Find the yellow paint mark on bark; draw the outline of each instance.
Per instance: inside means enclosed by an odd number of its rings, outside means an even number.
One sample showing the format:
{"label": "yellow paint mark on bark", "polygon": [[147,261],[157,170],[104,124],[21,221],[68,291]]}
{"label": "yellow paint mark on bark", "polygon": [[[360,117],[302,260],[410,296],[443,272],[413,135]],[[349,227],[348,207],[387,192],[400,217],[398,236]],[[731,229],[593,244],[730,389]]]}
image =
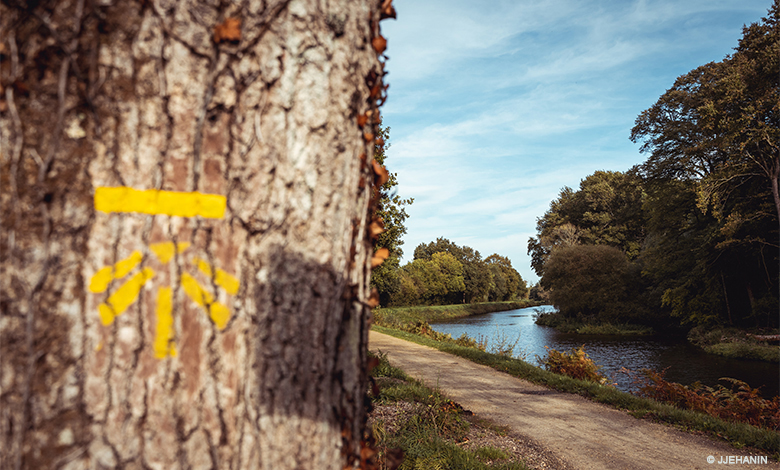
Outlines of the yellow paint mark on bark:
{"label": "yellow paint mark on bark", "polygon": [[232,295],[237,295],[240,285],[239,280],[225,271],[219,268],[216,269],[216,274],[212,275],[212,266],[204,260],[200,258],[194,258],[193,260],[197,265],[199,270],[209,277],[213,277],[216,284],[225,289],[225,291]]}
{"label": "yellow paint mark on bark", "polygon": [[147,280],[151,279],[154,275],[154,271],[149,268],[145,268],[127,281],[109,297],[105,303],[100,304],[98,309],[103,325],[109,325],[114,321],[115,317],[121,315],[138,297],[141,289]]}
{"label": "yellow paint mark on bark", "polygon": [[181,284],[186,294],[201,307],[207,310],[211,319],[220,330],[224,329],[230,318],[230,311],[228,307],[218,302],[214,302],[213,296],[200,285],[197,280],[187,273],[182,273],[181,280]]}
{"label": "yellow paint mark on bark", "polygon": [[91,292],[98,293],[105,292],[112,280],[116,279],[120,279],[124,277],[141,262],[143,257],[140,251],[134,251],[130,256],[116,263],[112,266],[107,266],[99,270],[91,279],[89,288]]}
{"label": "yellow paint mark on bark", "polygon": [[218,302],[213,302],[209,307],[210,318],[215,324],[220,331],[225,328],[230,318],[230,311],[228,307]]}
{"label": "yellow paint mark on bark", "polygon": [[180,254],[190,246],[189,242],[174,244],[174,242],[163,242],[149,245],[150,249],[154,252],[158,259],[164,264],[169,262],[173,256],[175,251]]}
{"label": "yellow paint mark on bark", "polygon": [[162,287],[158,289],[157,308],[156,312],[157,316],[157,328],[154,346],[155,358],[162,359],[169,355],[174,358],[176,355],[175,343],[172,341],[174,332],[173,330],[172,301],[172,287]]}
{"label": "yellow paint mark on bark", "polygon": [[160,214],[173,216],[190,217],[200,216],[206,218],[223,218],[226,207],[226,196],[196,192],[181,192],[157,190],[139,190],[128,187],[97,187],[95,193],[94,202],[96,210],[109,213],[114,212],[133,212],[147,214]]}

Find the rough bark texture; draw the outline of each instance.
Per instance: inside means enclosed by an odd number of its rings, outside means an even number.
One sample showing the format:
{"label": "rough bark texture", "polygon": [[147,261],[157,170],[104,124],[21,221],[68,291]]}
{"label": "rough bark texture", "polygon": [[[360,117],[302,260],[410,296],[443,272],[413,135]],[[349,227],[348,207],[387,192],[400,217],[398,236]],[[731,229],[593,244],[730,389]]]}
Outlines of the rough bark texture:
{"label": "rough bark texture", "polygon": [[[371,41],[378,35],[379,3],[369,0],[120,1],[98,0],[29,1],[3,0],[0,10],[0,404],[0,468],[59,469],[104,468],[149,469],[331,469],[352,465],[362,436],[368,310],[365,303],[372,245],[365,228],[371,221],[371,168],[363,159],[373,153],[369,124],[361,130],[355,119],[376,107],[382,68]],[[96,210],[99,189],[124,187],[159,195],[153,190],[226,196],[224,216],[145,214],[126,201],[106,196],[113,209]],[[200,210],[197,194],[177,204]]]}

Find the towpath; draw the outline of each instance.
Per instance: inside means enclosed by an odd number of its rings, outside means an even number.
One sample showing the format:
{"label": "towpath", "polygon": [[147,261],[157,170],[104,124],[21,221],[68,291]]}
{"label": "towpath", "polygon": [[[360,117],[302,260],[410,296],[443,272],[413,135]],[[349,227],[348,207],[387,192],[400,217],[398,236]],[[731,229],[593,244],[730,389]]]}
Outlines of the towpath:
{"label": "towpath", "polygon": [[[749,453],[704,436],[689,434],[667,426],[635,418],[625,412],[591,401],[579,396],[549,389],[450,354],[372,331],[369,337],[369,350],[386,352],[391,364],[404,370],[407,374],[443,391],[451,398],[476,414],[508,427],[525,439],[530,439],[565,463],[565,467],[579,470],[634,469],[755,469],[759,470],[780,469],[778,462],[769,459],[767,464],[726,464],[730,456],[747,457]],[[708,457],[714,458],[714,463],[708,463]]]}

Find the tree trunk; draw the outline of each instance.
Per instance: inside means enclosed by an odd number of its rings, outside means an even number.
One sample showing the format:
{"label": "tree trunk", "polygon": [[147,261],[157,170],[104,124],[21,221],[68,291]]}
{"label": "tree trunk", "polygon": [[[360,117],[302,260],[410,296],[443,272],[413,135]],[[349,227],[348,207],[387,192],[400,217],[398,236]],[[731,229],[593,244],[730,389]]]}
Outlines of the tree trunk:
{"label": "tree trunk", "polygon": [[373,155],[372,119],[383,90],[378,1],[248,0],[240,2],[152,0],[3,1],[0,10],[0,376],[0,468],[59,469],[104,468],[149,469],[341,469],[356,462],[364,425],[365,357],[369,311],[366,304],[372,245],[366,229],[373,214],[372,170],[364,155]]}

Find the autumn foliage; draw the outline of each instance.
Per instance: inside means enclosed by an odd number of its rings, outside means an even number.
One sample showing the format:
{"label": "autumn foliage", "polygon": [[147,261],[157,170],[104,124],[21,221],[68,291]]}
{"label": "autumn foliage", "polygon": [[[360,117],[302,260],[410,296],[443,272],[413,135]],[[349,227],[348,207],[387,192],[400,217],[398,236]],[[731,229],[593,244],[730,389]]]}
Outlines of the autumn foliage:
{"label": "autumn foliage", "polygon": [[584,345],[569,352],[560,352],[545,346],[548,352],[546,357],[542,361],[543,366],[549,371],[556,373],[566,375],[578,379],[601,383],[607,383],[607,378],[598,372],[600,368],[588,355],[585,350]]}
{"label": "autumn foliage", "polygon": [[640,395],[681,408],[700,412],[726,420],[746,423],[758,427],[775,430],[780,429],[780,397],[775,396],[772,400],[760,397],[760,390],[752,388],[745,382],[731,378],[722,378],[721,380],[730,383],[733,388],[728,388],[721,385],[713,388],[696,383],[689,386],[664,380],[664,371],[643,370],[637,381],[640,386]]}

